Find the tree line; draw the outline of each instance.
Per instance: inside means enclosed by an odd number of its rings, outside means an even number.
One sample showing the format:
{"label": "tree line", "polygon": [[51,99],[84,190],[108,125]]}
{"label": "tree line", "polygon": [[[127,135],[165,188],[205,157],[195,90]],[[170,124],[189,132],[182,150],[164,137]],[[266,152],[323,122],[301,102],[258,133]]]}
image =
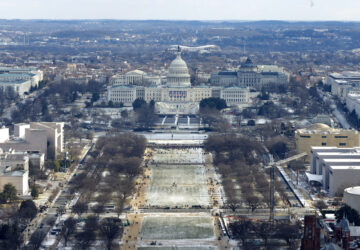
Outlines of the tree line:
{"label": "tree line", "polygon": [[[242,246],[243,249],[257,249],[258,245],[255,244],[255,239],[261,238],[263,242],[259,245],[263,245],[266,249],[276,249],[276,246],[278,246],[278,239],[284,240],[290,249],[298,249],[301,237],[301,224],[291,224],[288,222],[281,222],[273,224],[267,221],[255,221],[245,218],[240,218],[230,223],[229,227],[231,236],[239,241],[239,246]],[[270,239],[277,239],[276,244],[275,241],[270,241]]]}
{"label": "tree line", "polygon": [[[129,196],[135,191],[135,179],[143,170],[141,165],[146,146],[146,141],[145,137],[130,133],[120,133],[99,138],[91,154],[93,158],[87,162],[85,168],[89,170],[96,166],[94,174],[90,176],[86,173],[78,174],[73,181],[72,191],[78,190],[83,193],[81,198],[78,203],[83,203],[87,204],[92,200],[97,202],[95,209],[99,211],[103,211],[105,205],[111,201],[115,203],[115,209],[118,215],[120,215],[128,201]],[[98,191],[98,197],[93,195]],[[104,171],[109,174],[103,175]],[[106,185],[99,185],[100,182]]]}
{"label": "tree line", "polygon": [[[63,80],[59,82],[52,82],[46,85],[48,87],[43,89],[43,92],[36,97],[38,98],[28,99],[23,103],[18,103],[17,109],[12,112],[11,117],[13,122],[16,123],[34,121],[53,121],[55,117],[59,114],[63,113],[62,108],[67,104],[73,103],[79,96],[83,94],[88,93],[92,94],[93,96],[90,102],[94,102],[96,100],[96,96],[101,90],[104,86],[103,84],[95,81],[90,81],[86,84],[75,83],[71,81],[67,80]],[[48,108],[51,107],[51,110]]]}
{"label": "tree line", "polygon": [[[269,206],[270,201],[269,178],[268,172],[260,167],[266,152],[260,143],[242,135],[230,134],[218,134],[216,135],[210,135],[204,144],[205,151],[213,153],[214,164],[217,170],[222,176],[222,182],[227,198],[225,206],[233,211],[245,204],[252,212],[261,205]],[[275,183],[278,197],[285,201],[286,199],[285,191],[278,179]]]}
{"label": "tree line", "polygon": [[7,207],[2,209],[1,218],[2,223],[0,225],[0,249],[19,249],[23,243],[24,239],[22,234],[31,220],[35,218],[38,212],[38,210],[35,204],[32,200],[24,200],[19,205],[14,203]]}

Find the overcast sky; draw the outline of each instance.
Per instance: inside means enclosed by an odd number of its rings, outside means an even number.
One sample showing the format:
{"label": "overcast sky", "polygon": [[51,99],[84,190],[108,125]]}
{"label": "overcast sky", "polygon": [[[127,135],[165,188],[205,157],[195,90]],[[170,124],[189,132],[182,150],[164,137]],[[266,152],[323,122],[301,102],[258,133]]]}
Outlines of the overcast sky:
{"label": "overcast sky", "polygon": [[110,19],[159,19],[182,20],[331,20],[360,21],[360,0],[0,0],[0,19]]}

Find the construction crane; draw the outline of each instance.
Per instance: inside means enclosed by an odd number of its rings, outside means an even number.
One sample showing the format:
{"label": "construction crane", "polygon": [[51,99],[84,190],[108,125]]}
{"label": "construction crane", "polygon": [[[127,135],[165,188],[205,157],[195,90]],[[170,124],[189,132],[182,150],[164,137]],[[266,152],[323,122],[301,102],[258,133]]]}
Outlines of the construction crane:
{"label": "construction crane", "polygon": [[270,168],[270,221],[273,222],[274,222],[274,210],[275,202],[274,198],[275,190],[275,183],[274,185],[275,177],[275,168],[278,166],[280,166],[292,161],[295,160],[299,159],[307,155],[307,154],[308,153],[304,152],[279,161],[275,162],[274,163],[273,158],[271,154],[269,154],[270,156],[270,161],[269,165],[264,168],[266,169]]}

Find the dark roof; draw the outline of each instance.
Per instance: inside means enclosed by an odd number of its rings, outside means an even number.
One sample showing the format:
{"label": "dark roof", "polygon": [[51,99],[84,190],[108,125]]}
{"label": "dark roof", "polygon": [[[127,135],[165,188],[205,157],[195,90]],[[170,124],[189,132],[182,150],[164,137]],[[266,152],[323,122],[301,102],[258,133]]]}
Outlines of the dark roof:
{"label": "dark roof", "polygon": [[278,72],[261,72],[262,75],[278,75]]}
{"label": "dark roof", "polygon": [[233,71],[222,71],[217,74],[219,75],[231,75],[236,76],[237,74],[237,72]]}
{"label": "dark roof", "polygon": [[243,68],[252,67],[256,67],[256,65],[252,62],[250,58],[246,58],[248,59],[240,66]]}

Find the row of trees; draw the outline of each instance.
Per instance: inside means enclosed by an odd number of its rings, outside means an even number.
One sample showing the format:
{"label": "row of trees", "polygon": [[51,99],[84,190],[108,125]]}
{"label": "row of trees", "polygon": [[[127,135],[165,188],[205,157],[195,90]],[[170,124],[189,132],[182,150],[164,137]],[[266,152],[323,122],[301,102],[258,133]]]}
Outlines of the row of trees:
{"label": "row of trees", "polygon": [[23,242],[23,238],[22,233],[31,220],[38,214],[38,210],[35,204],[32,200],[25,200],[20,204],[20,208],[18,205],[14,205],[7,208],[3,208],[1,216],[2,221],[6,221],[7,218],[7,223],[0,224],[0,249],[18,249]]}
{"label": "row of trees", "polygon": [[[253,221],[243,218],[233,222],[229,226],[231,235],[236,239],[241,240],[241,246],[245,249],[252,249],[255,247],[254,243],[255,243],[254,239],[261,238],[266,250],[270,246],[269,239],[281,239],[285,240],[289,247],[289,249],[298,249],[300,241],[301,235],[301,228],[300,224],[292,225],[288,223],[280,223],[272,225],[270,222],[260,221]],[[271,246],[275,249],[277,246]]]}
{"label": "row of trees", "polygon": [[[89,81],[88,84],[80,84],[76,83],[67,80],[63,80],[59,82],[54,82],[47,84],[47,88],[43,90],[43,92],[33,99],[28,99],[23,103],[18,103],[17,110],[13,111],[12,115],[12,119],[14,123],[29,121],[35,121],[39,120],[46,121],[52,121],[56,115],[61,114],[61,109],[64,105],[69,104],[73,102],[78,98],[80,94],[90,93],[93,94],[100,93],[101,89],[103,88],[103,84],[95,81]],[[50,105],[52,108],[51,112],[49,109]],[[95,101],[96,98],[91,100]]]}
{"label": "row of trees", "polygon": [[75,247],[82,249],[87,249],[94,243],[97,238],[104,239],[106,249],[110,250],[119,247],[114,245],[114,239],[122,236],[123,230],[123,224],[121,220],[117,218],[107,218],[100,220],[98,216],[90,216],[85,219],[85,224],[82,230],[77,230],[77,225],[78,221],[72,217],[65,220],[62,229],[61,233],[65,248],[67,245],[70,238],[74,237]]}
{"label": "row of trees", "polygon": [[[116,203],[116,210],[119,216],[121,214],[128,198],[134,192],[135,186],[135,179],[142,171],[141,165],[146,146],[146,140],[143,136],[139,136],[132,133],[120,133],[122,134],[111,135],[99,138],[91,155],[93,156],[93,160],[88,161],[85,167],[90,169],[95,165],[97,166],[96,170],[92,176],[88,176],[84,173],[77,175],[73,181],[73,191],[78,190],[84,194],[78,203],[88,203],[93,197],[98,204],[95,208],[100,214],[104,209],[104,205],[112,200]],[[105,176],[101,175],[105,171],[110,172]],[[96,197],[92,196],[96,192],[101,193]],[[102,181],[106,185],[97,185]],[[116,191],[116,196],[110,195]]]}
{"label": "row of trees", "polygon": [[[121,221],[117,218],[113,218],[99,221],[99,215],[105,212],[105,205],[110,202],[115,204],[115,210],[119,217],[122,212],[129,196],[134,192],[135,186],[135,178],[142,171],[141,166],[142,159],[146,146],[146,139],[142,136],[138,136],[132,133],[119,133],[99,138],[93,150],[90,154],[91,158],[86,163],[84,167],[87,169],[95,169],[94,173],[90,175],[85,172],[75,176],[71,183],[72,192],[78,191],[82,193],[80,199],[72,208],[72,212],[80,217],[83,214],[89,211],[88,203],[91,201],[97,201],[96,205],[92,207],[90,211],[96,216],[89,216],[86,220],[84,230],[78,232],[74,229],[76,224],[71,217],[64,225],[62,235],[66,245],[69,238],[73,236],[77,247],[81,249],[86,249],[98,238],[106,239],[106,249],[112,249],[113,245],[113,239],[121,236],[123,228]],[[65,211],[65,208],[60,208],[57,212],[62,215]],[[103,175],[104,172],[109,172],[109,174]],[[99,195],[94,196],[95,192]]]}
{"label": "row of trees", "polygon": [[133,109],[135,113],[136,117],[136,122],[140,128],[144,129],[148,129],[152,127],[154,124],[156,120],[155,109],[155,103],[152,99],[149,103],[146,103],[143,99],[139,98],[133,102]]}
{"label": "row of trees", "polygon": [[5,88],[1,86],[0,87],[0,115],[2,114],[5,108],[13,102],[19,99],[19,97],[12,87],[9,87]]}
{"label": "row of trees", "polygon": [[[305,78],[295,77],[291,77],[289,85],[283,85],[279,87],[272,85],[263,88],[260,95],[259,94],[259,99],[266,102],[261,106],[260,106],[257,114],[271,119],[283,117],[288,116],[293,114],[306,117],[310,115],[316,115],[322,113],[329,113],[329,103],[323,101],[318,92],[317,89],[319,86],[320,88],[324,85],[318,84],[309,88],[306,86],[307,82]],[[282,95],[279,101],[280,105],[275,103],[271,100],[270,93],[277,93],[281,94],[288,93],[288,95]],[[282,107],[284,106],[292,109],[294,111],[290,113]],[[244,115],[249,115],[249,113],[245,111]],[[253,118],[252,116],[247,118]]]}
{"label": "row of trees", "polygon": [[230,126],[227,120],[222,116],[221,111],[227,107],[226,101],[223,99],[210,97],[212,98],[206,98],[202,100],[201,101],[199,105],[200,107],[199,114],[202,119],[203,123],[208,125],[210,130],[215,131],[221,132],[225,132],[229,130]]}
{"label": "row of trees", "polygon": [[350,223],[354,223],[356,227],[357,226],[360,226],[360,216],[358,212],[356,210],[345,204],[339,209],[335,212],[335,215],[338,222],[344,217],[346,217],[349,221]]}
{"label": "row of trees", "polygon": [[[227,207],[234,211],[244,203],[253,211],[262,204],[268,205],[270,201],[268,174],[263,170],[258,167],[265,152],[261,144],[246,137],[233,134],[224,135],[210,135],[204,145],[206,151],[214,153],[214,163],[217,169],[222,176],[224,189],[227,195]],[[280,182],[276,182],[278,194],[279,192],[281,198],[286,199],[285,191],[282,187]]]}
{"label": "row of trees", "polygon": [[204,147],[206,151],[215,153],[214,158],[215,164],[222,163],[231,163],[235,161],[240,161],[245,162],[249,165],[253,165],[260,162],[258,156],[263,154],[265,152],[261,144],[247,137],[234,134],[218,134],[214,135],[210,135],[204,143]]}

